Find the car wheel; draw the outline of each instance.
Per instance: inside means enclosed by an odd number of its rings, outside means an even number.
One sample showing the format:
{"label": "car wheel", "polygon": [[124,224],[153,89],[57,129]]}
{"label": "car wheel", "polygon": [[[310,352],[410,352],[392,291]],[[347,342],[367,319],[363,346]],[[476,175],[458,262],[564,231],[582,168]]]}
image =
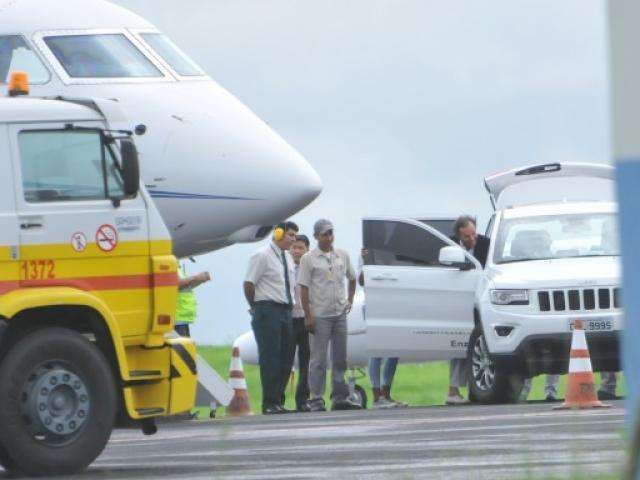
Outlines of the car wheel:
{"label": "car wheel", "polygon": [[117,400],[115,383],[111,368],[101,351],[77,332],[62,328],[47,328],[30,333],[15,344],[3,359],[0,368],[0,424],[0,442],[6,450],[2,456],[15,462],[8,467],[35,476],[73,473],[83,469],[101,453],[107,442],[114,424]]}
{"label": "car wheel", "polygon": [[477,324],[471,334],[467,353],[468,371],[469,398],[476,402],[485,404],[498,403],[509,403],[517,401],[524,381],[521,376],[501,372],[495,365],[490,356],[481,326]]}
{"label": "car wheel", "polygon": [[351,397],[352,400],[360,405],[363,410],[367,408],[368,399],[364,388],[359,385],[355,385],[353,394]]}

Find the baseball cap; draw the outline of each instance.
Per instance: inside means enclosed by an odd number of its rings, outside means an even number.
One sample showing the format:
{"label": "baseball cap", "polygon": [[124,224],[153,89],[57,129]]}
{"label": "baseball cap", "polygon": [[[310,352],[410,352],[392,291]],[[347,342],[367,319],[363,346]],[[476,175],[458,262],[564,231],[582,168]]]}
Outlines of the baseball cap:
{"label": "baseball cap", "polygon": [[331,221],[326,219],[320,219],[315,222],[314,227],[314,234],[317,235],[322,235],[329,231],[334,229],[334,227]]}

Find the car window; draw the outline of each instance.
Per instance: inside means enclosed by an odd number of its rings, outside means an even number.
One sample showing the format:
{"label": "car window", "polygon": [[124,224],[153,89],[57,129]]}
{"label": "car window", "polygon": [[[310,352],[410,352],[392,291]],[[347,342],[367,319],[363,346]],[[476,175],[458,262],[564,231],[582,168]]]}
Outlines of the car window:
{"label": "car window", "polygon": [[438,259],[440,249],[448,244],[424,229],[411,224],[395,221],[387,221],[371,220],[364,222],[364,246],[368,251],[366,264],[371,265],[404,266],[419,266],[423,267],[440,266]]}
{"label": "car window", "polygon": [[181,76],[201,76],[205,75],[202,69],[174,44],[169,38],[162,34],[158,33],[142,33],[140,35],[150,48],[154,51]]}
{"label": "car window", "polygon": [[43,84],[49,82],[50,76],[48,71],[36,54],[29,46],[23,37],[18,35],[10,35],[8,36],[0,36],[0,83],[8,83],[11,72],[18,71],[22,71],[28,74],[30,84]]}
{"label": "car window", "polygon": [[451,237],[453,234],[453,226],[455,222],[455,219],[439,219],[435,220],[427,219],[421,219],[420,221],[434,228],[447,237]]}
{"label": "car window", "polygon": [[[103,148],[99,131],[80,131],[54,130],[52,131],[24,131],[19,134],[18,141],[23,182],[24,199],[29,202],[40,202],[105,199],[109,196],[121,196],[123,191],[119,169],[111,156],[107,153],[107,183],[104,176],[102,164]],[[107,192],[105,182],[109,187]]]}
{"label": "car window", "polygon": [[129,78],[162,77],[162,73],[153,64],[124,34],[84,34],[80,35],[48,36],[43,38],[45,42],[70,77],[79,78]]}
{"label": "car window", "polygon": [[538,216],[508,219],[503,219],[500,223],[494,255],[494,263],[535,260],[599,256],[614,256],[619,254],[616,218],[615,213],[591,213],[589,214],[571,214]]}

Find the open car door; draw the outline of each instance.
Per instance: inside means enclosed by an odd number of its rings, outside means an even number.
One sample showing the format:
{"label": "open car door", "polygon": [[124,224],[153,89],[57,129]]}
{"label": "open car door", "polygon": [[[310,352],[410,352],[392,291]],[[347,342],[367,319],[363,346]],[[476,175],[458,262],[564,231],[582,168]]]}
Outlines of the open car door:
{"label": "open car door", "polygon": [[363,244],[367,252],[363,267],[365,284],[365,312],[367,347],[370,356],[381,357],[399,357],[405,361],[442,360],[465,357],[468,340],[473,326],[473,308],[476,285],[481,269],[480,263],[465,251],[466,262],[464,269],[440,265],[438,260],[441,247],[456,245],[448,237],[423,220],[378,217],[363,219]]}
{"label": "open car door", "polygon": [[609,165],[586,163],[551,163],[517,168],[490,176],[485,178],[485,186],[489,194],[494,209],[498,210],[506,207],[543,202],[562,201],[614,201],[614,189],[615,171],[613,167]]}

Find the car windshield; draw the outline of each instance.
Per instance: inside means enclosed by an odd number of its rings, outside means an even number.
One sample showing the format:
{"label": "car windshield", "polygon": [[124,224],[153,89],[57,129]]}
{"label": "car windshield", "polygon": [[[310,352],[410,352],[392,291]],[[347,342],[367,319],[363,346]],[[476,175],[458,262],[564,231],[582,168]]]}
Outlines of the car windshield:
{"label": "car windshield", "polygon": [[70,77],[79,78],[125,78],[148,77],[162,77],[162,74],[144,54],[133,45],[124,34],[97,34],[95,35],[69,35],[44,37],[45,42]]}
{"label": "car windshield", "polygon": [[168,38],[164,35],[159,33],[142,33],[141,36],[148,45],[167,63],[181,76],[203,76],[204,72],[183,52]]}
{"label": "car windshield", "polygon": [[23,71],[27,73],[31,84],[42,84],[49,81],[49,73],[38,57],[26,42],[22,36],[16,35],[10,35],[6,36],[0,36],[0,83],[8,83],[11,72],[16,71]]}
{"label": "car windshield", "polygon": [[520,261],[566,258],[619,255],[616,218],[615,213],[592,213],[588,214],[570,214],[503,219],[500,224],[493,259],[496,264]]}

